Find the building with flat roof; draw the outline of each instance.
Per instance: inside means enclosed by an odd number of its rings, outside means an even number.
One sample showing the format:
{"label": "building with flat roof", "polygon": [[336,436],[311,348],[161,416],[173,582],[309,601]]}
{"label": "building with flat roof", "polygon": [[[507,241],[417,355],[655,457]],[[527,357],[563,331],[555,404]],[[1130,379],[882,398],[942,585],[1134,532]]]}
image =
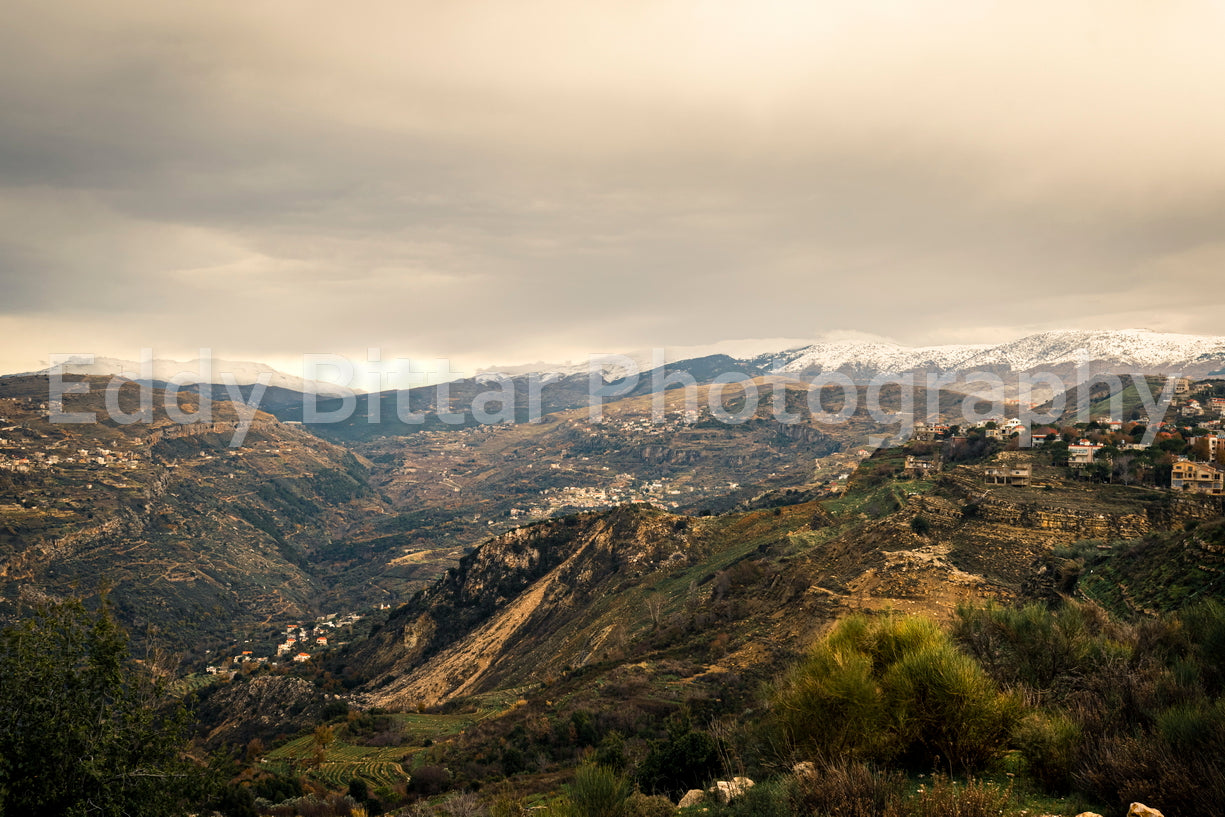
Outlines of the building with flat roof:
{"label": "building with flat roof", "polygon": [[984,467],[984,482],[989,485],[999,485],[1017,487],[1028,487],[1032,480],[1032,465],[1027,463],[1022,465],[998,465]]}
{"label": "building with flat roof", "polygon": [[1193,462],[1184,460],[1174,463],[1172,472],[1171,487],[1176,490],[1213,495],[1220,495],[1225,494],[1225,471],[1214,465]]}

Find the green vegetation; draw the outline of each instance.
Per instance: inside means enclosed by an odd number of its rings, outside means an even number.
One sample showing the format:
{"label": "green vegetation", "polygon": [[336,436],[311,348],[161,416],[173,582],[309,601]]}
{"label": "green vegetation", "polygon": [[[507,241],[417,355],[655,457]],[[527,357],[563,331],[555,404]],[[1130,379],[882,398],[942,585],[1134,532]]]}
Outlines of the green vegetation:
{"label": "green vegetation", "polygon": [[[636,749],[584,715],[568,718],[571,745],[590,747],[599,764],[584,763],[547,813],[572,817],[639,814],[651,798],[633,791],[666,791],[674,801],[683,791],[746,772],[760,783],[726,804],[708,798],[699,809],[715,817],[829,814],[901,817],[1018,816],[1078,804],[1076,811],[1139,800],[1158,803],[1173,813],[1209,813],[1225,796],[1225,775],[1213,765],[1225,749],[1225,609],[1213,602],[1131,625],[1090,606],[1070,603],[1053,609],[1034,604],[1018,607],[962,607],[948,630],[925,618],[888,613],[846,617],[771,686],[760,707],[730,732],[721,720],[699,721],[687,710],[672,718],[666,736]],[[448,763],[462,762],[451,752]]]}
{"label": "green vegetation", "polygon": [[1203,599],[1220,598],[1225,588],[1225,520],[1215,520],[1192,526],[1191,530],[1175,532],[1153,532],[1137,539],[1108,545],[1090,540],[1058,551],[1055,557],[1064,560],[1064,570],[1074,572],[1077,580],[1074,585],[1079,592],[1121,617],[1132,618],[1162,610],[1173,610]]}
{"label": "green vegetation", "polygon": [[88,612],[79,601],[42,605],[24,623],[0,631],[0,812],[15,815],[181,815],[205,798],[205,770],[184,757],[188,721],[186,713],[168,703],[165,686],[129,658],[126,638],[104,605],[98,612]]}
{"label": "green vegetation", "polygon": [[1210,813],[1225,800],[1225,775],[1216,760],[1225,750],[1225,608],[1215,602],[1207,602],[1132,625],[1111,618],[1094,607],[1070,604],[1052,613],[1037,605],[1015,608],[961,608],[955,628],[956,637],[996,681],[1035,703],[1011,741],[1024,758],[1029,776],[1050,791],[1080,791],[1104,802],[1159,801],[1172,813]]}
{"label": "green vegetation", "polygon": [[942,761],[962,770],[979,769],[1003,750],[1005,740],[1020,717],[1021,704],[1015,697],[1002,694],[978,664],[958,649],[938,626],[926,618],[887,615],[873,620],[859,614],[843,619],[780,684],[772,696],[773,711],[786,741],[801,755],[831,758],[841,756],[880,762],[903,761],[924,769]]}

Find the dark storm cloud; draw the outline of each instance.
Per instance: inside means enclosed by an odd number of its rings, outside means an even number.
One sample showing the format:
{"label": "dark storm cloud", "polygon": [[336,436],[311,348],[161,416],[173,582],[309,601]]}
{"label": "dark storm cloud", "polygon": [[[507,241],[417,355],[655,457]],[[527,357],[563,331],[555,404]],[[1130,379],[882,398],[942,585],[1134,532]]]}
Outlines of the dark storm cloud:
{"label": "dark storm cloud", "polygon": [[662,2],[573,4],[541,1],[518,3],[218,4],[17,4],[0,36],[0,328],[8,339],[0,368],[23,368],[61,346],[133,356],[127,343],[184,349],[206,345],[255,357],[385,347],[400,355],[446,355],[487,362],[743,336],[802,336],[837,326],[889,334],[905,341],[989,340],[1036,327],[1140,324],[1170,330],[1219,331],[1225,192],[1225,117],[1219,104],[1221,7],[1211,3],[1035,3],[1009,8],[967,2],[860,4]]}

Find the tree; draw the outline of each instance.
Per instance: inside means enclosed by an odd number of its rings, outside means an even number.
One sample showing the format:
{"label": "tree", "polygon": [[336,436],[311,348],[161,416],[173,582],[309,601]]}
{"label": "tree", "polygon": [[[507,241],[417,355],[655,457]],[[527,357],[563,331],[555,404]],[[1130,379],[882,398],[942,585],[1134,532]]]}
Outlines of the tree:
{"label": "tree", "polygon": [[651,619],[653,628],[658,629],[666,603],[666,598],[661,594],[657,592],[649,595],[646,600],[646,607]]}
{"label": "tree", "polygon": [[28,620],[0,631],[0,797],[0,812],[18,814],[131,816],[182,814],[204,797],[205,770],[184,757],[189,717],[183,708],[170,706],[165,685],[157,682],[129,656],[126,636],[113,619],[105,602],[98,612],[89,612],[79,600],[39,606]]}
{"label": "tree", "polygon": [[1120,454],[1113,458],[1112,469],[1112,482],[1117,482],[1127,485],[1131,485],[1135,480],[1135,459],[1134,455],[1128,454]]}
{"label": "tree", "polygon": [[313,757],[314,765],[319,766],[325,761],[327,748],[334,742],[335,738],[334,729],[330,726],[325,724],[321,724],[316,727],[313,736]]}

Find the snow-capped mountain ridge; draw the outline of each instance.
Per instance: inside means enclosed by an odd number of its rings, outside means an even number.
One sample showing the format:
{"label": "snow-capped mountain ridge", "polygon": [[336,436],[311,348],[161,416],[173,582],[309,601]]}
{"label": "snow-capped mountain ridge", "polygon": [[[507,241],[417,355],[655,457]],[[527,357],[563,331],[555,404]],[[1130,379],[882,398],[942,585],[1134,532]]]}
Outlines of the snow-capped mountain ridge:
{"label": "snow-capped mountain ridge", "polygon": [[[728,341],[703,347],[667,347],[665,358],[669,364],[720,352],[759,369],[774,370],[789,374],[840,371],[862,377],[915,371],[972,372],[978,369],[1025,371],[1087,364],[1096,370],[1111,369],[1122,372],[1173,373],[1182,372],[1201,376],[1225,367],[1225,336],[1162,333],[1144,329],[1117,330],[1058,330],[1038,333],[1000,344],[958,344],[923,346],[908,346],[879,339],[837,338],[808,343],[791,339]],[[627,358],[642,373],[654,367],[656,355],[648,349],[617,355],[561,364],[540,363],[488,368],[480,371],[519,375],[553,372],[565,375],[585,374],[595,367],[610,376],[623,376]]]}
{"label": "snow-capped mountain ridge", "polygon": [[[1066,330],[1029,336],[990,350],[990,359],[995,365],[1006,364],[1015,369],[1028,369],[1044,365],[1057,365],[1084,361],[1107,360],[1126,366],[1146,367],[1167,366],[1225,358],[1225,338],[1220,337],[1152,332],[1147,330],[1079,331]],[[976,359],[969,359],[962,365],[980,365]]]}
{"label": "snow-capped mountain ridge", "polygon": [[959,345],[920,347],[908,347],[895,344],[855,341],[840,341],[831,343],[820,343],[801,349],[780,369],[786,372],[794,372],[814,368],[824,370],[858,369],[880,372],[898,372],[919,369],[937,369],[946,370],[958,368],[962,362],[991,348],[985,345]]}
{"label": "snow-capped mountain ridge", "polygon": [[1166,369],[1172,373],[1192,364],[1209,365],[1225,362],[1225,337],[1164,333],[1138,329],[1123,330],[1062,330],[1040,333],[997,345],[957,345],[921,347],[866,342],[818,343],[798,351],[784,367],[785,371],[858,369],[879,372],[902,372],[914,370],[971,371],[975,369],[1004,367],[1017,371],[1084,363],[1103,364],[1124,369]]}

